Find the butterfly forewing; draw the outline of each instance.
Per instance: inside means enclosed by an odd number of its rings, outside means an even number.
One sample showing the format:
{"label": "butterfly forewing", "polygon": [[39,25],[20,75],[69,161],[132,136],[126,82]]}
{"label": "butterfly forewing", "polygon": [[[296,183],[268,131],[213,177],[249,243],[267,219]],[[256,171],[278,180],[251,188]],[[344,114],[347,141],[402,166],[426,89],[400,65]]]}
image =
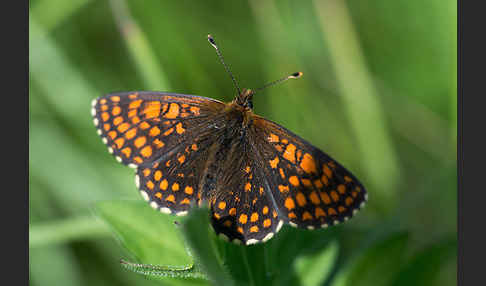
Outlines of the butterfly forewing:
{"label": "butterfly forewing", "polygon": [[93,101],[92,114],[99,134],[111,153],[121,162],[132,167],[137,167],[143,164],[152,162],[177,147],[180,143],[189,140],[195,140],[204,129],[208,121],[217,120],[214,115],[218,114],[218,110],[224,107],[223,103],[207,98],[195,96],[165,93],[147,92],[127,92],[110,94]]}
{"label": "butterfly forewing", "polygon": [[265,167],[266,176],[270,185],[271,193],[277,204],[283,220],[294,226],[311,229],[336,224],[349,218],[361,207],[367,197],[365,189],[361,184],[352,174],[330,157],[293,133],[275,123],[260,117],[255,117],[254,123],[256,130],[255,145],[259,146],[259,155]]}

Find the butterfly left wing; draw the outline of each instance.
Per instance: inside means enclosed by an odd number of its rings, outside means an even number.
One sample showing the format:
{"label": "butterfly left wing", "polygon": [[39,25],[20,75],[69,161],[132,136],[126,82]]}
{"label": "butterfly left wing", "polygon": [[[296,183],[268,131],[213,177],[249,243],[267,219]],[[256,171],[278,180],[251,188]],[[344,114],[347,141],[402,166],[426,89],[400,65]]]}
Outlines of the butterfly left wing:
{"label": "butterfly left wing", "polygon": [[199,173],[208,149],[218,137],[218,130],[207,123],[222,124],[224,120],[219,111],[226,105],[218,101],[208,98],[198,96],[153,92],[126,92],[110,94],[94,100],[92,104],[92,115],[99,134],[109,150],[119,162],[137,169],[136,183],[143,197],[149,202],[152,207],[157,208],[166,213],[184,214],[198,197],[198,187]]}
{"label": "butterfly left wing", "polygon": [[264,165],[265,174],[271,190],[271,194],[279,209],[279,215],[281,219],[293,226],[311,229],[325,227],[345,221],[354,215],[356,211],[362,207],[367,199],[366,190],[356,177],[329,156],[288,130],[275,123],[258,116],[254,116],[253,123],[253,140],[258,150],[258,154]]}

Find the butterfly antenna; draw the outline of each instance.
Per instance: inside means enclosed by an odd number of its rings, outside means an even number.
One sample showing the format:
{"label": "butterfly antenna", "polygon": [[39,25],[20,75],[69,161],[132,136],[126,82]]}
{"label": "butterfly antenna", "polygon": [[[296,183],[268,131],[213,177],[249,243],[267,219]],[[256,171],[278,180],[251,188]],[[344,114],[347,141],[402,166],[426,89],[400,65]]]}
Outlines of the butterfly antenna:
{"label": "butterfly antenna", "polygon": [[238,92],[238,94],[241,94],[241,91],[237,82],[235,78],[231,72],[229,68],[224,61],[224,59],[221,53],[221,52],[215,42],[213,37],[210,35],[208,35],[208,40],[210,43],[215,49],[218,56],[226,71],[230,76],[232,80],[234,85]]}
{"label": "butterfly antenna", "polygon": [[290,79],[295,79],[299,78],[304,74],[301,72],[297,72],[285,77],[269,83],[255,90],[254,93],[258,92],[264,89],[282,82],[286,81]]}

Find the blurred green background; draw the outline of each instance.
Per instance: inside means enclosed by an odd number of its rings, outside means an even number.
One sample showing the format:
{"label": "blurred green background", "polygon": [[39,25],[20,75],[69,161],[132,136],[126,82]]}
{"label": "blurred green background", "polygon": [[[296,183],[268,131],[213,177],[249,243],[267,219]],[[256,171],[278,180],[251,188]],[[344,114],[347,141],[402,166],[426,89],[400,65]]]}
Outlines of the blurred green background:
{"label": "blurred green background", "polygon": [[[275,285],[456,285],[457,214],[456,109],[457,71],[456,0],[341,1],[336,0],[312,1],[154,1],[31,0],[30,4],[29,43],[30,82],[29,105],[29,189],[30,285],[207,285],[208,281],[197,279],[150,279],[122,268],[118,259],[130,257],[126,237],[113,235],[117,227],[96,215],[94,209],[101,201],[142,201],[133,181],[133,171],[119,164],[109,155],[92,125],[89,102],[96,97],[115,91],[152,90],[194,94],[229,101],[235,96],[235,89],[206,38],[207,33],[213,34],[241,87],[255,88],[296,71],[303,71],[304,77],[265,90],[254,98],[255,112],[286,127],[329,154],[353,172],[369,190],[369,202],[364,210],[346,224],[322,231],[301,231],[286,227],[268,243],[236,251],[217,240],[218,250],[225,249],[231,276],[242,284],[260,284],[264,276]],[[263,276],[251,269],[260,262],[255,253],[264,249],[270,265],[277,245],[282,249],[292,248],[287,259]],[[126,215],[120,206],[119,219],[130,218],[141,226],[152,223]],[[286,266],[293,273],[291,278],[278,280]],[[248,269],[245,275],[234,271],[240,266]],[[324,251],[320,259],[306,256]]]}

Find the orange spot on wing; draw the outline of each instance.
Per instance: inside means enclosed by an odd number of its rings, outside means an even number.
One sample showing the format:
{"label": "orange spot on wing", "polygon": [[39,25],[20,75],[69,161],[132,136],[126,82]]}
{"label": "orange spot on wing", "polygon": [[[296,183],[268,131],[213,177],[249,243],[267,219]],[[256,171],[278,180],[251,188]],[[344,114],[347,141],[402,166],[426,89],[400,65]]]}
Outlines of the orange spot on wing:
{"label": "orange spot on wing", "polygon": [[244,232],[242,227],[238,227],[237,230],[239,233],[243,234]]}
{"label": "orange spot on wing", "polygon": [[124,123],[123,123],[120,125],[118,127],[119,132],[123,133],[123,132],[127,131],[130,127],[130,124],[126,122]]}
{"label": "orange spot on wing", "polygon": [[108,110],[108,106],[106,105],[101,105],[101,110],[103,111],[107,111]]}
{"label": "orange spot on wing", "polygon": [[315,211],[315,215],[317,218],[321,217],[325,217],[326,215],[323,209],[319,207],[316,207]]}
{"label": "orange spot on wing", "polygon": [[162,172],[159,170],[157,170],[154,175],[154,179],[157,181],[158,181],[160,180],[162,176]]}
{"label": "orange spot on wing", "polygon": [[129,158],[131,154],[131,148],[129,147],[125,147],[125,148],[120,151],[127,157],[125,158]]}
{"label": "orange spot on wing", "polygon": [[290,212],[288,215],[289,220],[290,219],[292,219],[296,218],[296,216],[294,212]]}
{"label": "orange spot on wing", "polygon": [[191,105],[190,110],[194,115],[200,115],[200,109],[199,107],[192,106]]}
{"label": "orange spot on wing", "polygon": [[283,139],[280,141],[284,144],[288,144],[288,140],[287,139]]}
{"label": "orange spot on wing", "polygon": [[289,177],[289,179],[290,184],[292,184],[293,186],[297,186],[296,187],[300,185],[299,180],[297,177],[298,176],[293,176]]}
{"label": "orange spot on wing", "polygon": [[135,124],[136,124],[140,122],[140,118],[138,116],[134,116],[132,119],[132,123]]}
{"label": "orange spot on wing", "polygon": [[270,165],[272,168],[276,168],[279,162],[279,158],[277,157],[276,156],[273,160],[269,160]]}
{"label": "orange spot on wing", "polygon": [[298,192],[296,196],[297,204],[301,207],[306,205],[307,201],[304,195],[300,192]]}
{"label": "orange spot on wing", "polygon": [[146,168],[143,170],[143,174],[145,177],[149,176],[151,172],[150,169]]}
{"label": "orange spot on wing", "polygon": [[250,218],[250,221],[253,222],[259,221],[258,220],[258,213],[254,212],[254,214],[253,212]]}
{"label": "orange spot on wing", "polygon": [[135,93],[131,94],[128,96],[130,99],[134,99],[137,98],[138,94],[139,93]]}
{"label": "orange spot on wing", "polygon": [[153,142],[153,146],[154,144],[158,149],[162,148],[165,144],[161,141],[159,139],[155,139]]}
{"label": "orange spot on wing", "polygon": [[328,210],[328,214],[331,215],[336,215],[337,214],[335,209],[333,208],[329,208]]}
{"label": "orange spot on wing", "polygon": [[338,206],[338,210],[341,214],[342,213],[346,211],[346,208],[342,206]]}
{"label": "orange spot on wing", "polygon": [[173,183],[172,188],[173,191],[178,191],[180,188],[179,184],[177,183]]}
{"label": "orange spot on wing", "polygon": [[321,204],[320,203],[319,197],[315,191],[312,191],[309,196],[310,199],[313,204],[317,205]]}
{"label": "orange spot on wing", "polygon": [[174,130],[174,128],[171,128],[167,130],[162,134],[165,136],[170,135]]}
{"label": "orange spot on wing", "polygon": [[147,146],[145,147],[140,151],[141,155],[147,158],[151,156],[152,154],[152,150],[151,146]]}
{"label": "orange spot on wing", "polygon": [[110,99],[114,102],[119,102],[120,101],[120,97],[118,96],[112,96]]}
{"label": "orange spot on wing", "polygon": [[140,128],[144,130],[149,128],[150,126],[150,124],[144,121],[143,122],[139,124]]}
{"label": "orange spot on wing", "polygon": [[308,179],[301,179],[302,182],[305,187],[311,187],[312,185],[310,180]]}
{"label": "orange spot on wing", "polygon": [[149,135],[153,137],[154,137],[160,134],[160,129],[156,126],[155,126],[151,128],[149,132]]}
{"label": "orange spot on wing", "polygon": [[348,176],[344,176],[344,180],[349,183],[350,182],[352,182],[352,179]]}
{"label": "orange spot on wing", "polygon": [[223,224],[224,226],[229,228],[231,226],[232,222],[230,220],[226,220]]}
{"label": "orange spot on wing", "polygon": [[155,198],[156,197],[160,199],[162,199],[162,193],[158,192],[155,194]]}
{"label": "orange spot on wing", "polygon": [[328,178],[324,173],[321,178],[321,181],[324,185],[328,186],[329,182],[328,184]]}
{"label": "orange spot on wing", "polygon": [[110,130],[111,127],[110,124],[106,123],[103,125],[104,130],[106,131]]}
{"label": "orange spot on wing", "polygon": [[183,156],[178,157],[178,160],[180,164],[184,163],[186,157],[184,156],[186,155],[181,155]]}
{"label": "orange spot on wing", "polygon": [[333,191],[330,192],[331,197],[335,203],[336,202],[339,200],[339,196],[337,192],[333,190]]}
{"label": "orange spot on wing", "polygon": [[128,112],[128,117],[131,118],[137,115],[137,110],[135,109],[130,109]]}
{"label": "orange spot on wing", "polygon": [[140,98],[139,100],[135,100],[130,103],[129,105],[129,109],[135,109],[139,107],[140,107],[140,106],[142,102],[142,101]]}
{"label": "orange spot on wing", "polygon": [[293,199],[289,197],[287,198],[286,199],[284,203],[284,206],[289,210],[293,209],[294,207],[295,209],[295,204]]}
{"label": "orange spot on wing", "polygon": [[146,137],[144,136],[140,137],[139,137],[135,139],[134,143],[135,147],[139,148],[143,146],[144,144],[145,146],[146,141]]}
{"label": "orange spot on wing", "polygon": [[104,98],[102,99],[101,99],[99,103],[102,104],[106,104],[107,100]]}
{"label": "orange spot on wing", "polygon": [[154,188],[154,183],[153,182],[149,180],[146,184],[147,188],[151,190],[155,189]]}
{"label": "orange spot on wing", "polygon": [[116,138],[117,134],[117,132],[113,130],[113,131],[108,132],[107,135],[112,139]]}
{"label": "orange spot on wing", "polygon": [[285,179],[285,174],[282,168],[279,168],[279,172],[282,179]]}
{"label": "orange spot on wing", "polygon": [[171,103],[167,112],[164,116],[166,118],[172,119],[177,118],[177,117],[179,114],[179,105],[175,103]]}
{"label": "orange spot on wing", "polygon": [[308,220],[312,220],[313,217],[312,216],[308,211],[305,211],[302,216],[302,220],[304,221]]}
{"label": "orange spot on wing", "polygon": [[189,186],[186,186],[184,192],[189,195],[192,195],[193,193],[193,188]]}
{"label": "orange spot on wing", "polygon": [[102,120],[106,122],[109,118],[110,117],[108,113],[107,112],[103,112],[101,115]]}
{"label": "orange spot on wing", "polygon": [[119,116],[113,119],[113,124],[116,126],[123,122],[123,117],[121,116]]}
{"label": "orange spot on wing", "polygon": [[300,166],[306,173],[316,173],[317,171],[314,159],[310,154],[306,153],[304,155],[302,160]]}
{"label": "orange spot on wing", "polygon": [[224,210],[226,207],[226,202],[222,201],[220,201],[218,205],[218,208],[222,210]]}
{"label": "orange spot on wing", "polygon": [[341,184],[339,185],[338,185],[337,189],[340,194],[344,194],[346,189],[345,185]]}
{"label": "orange spot on wing", "polygon": [[269,137],[268,136],[268,141],[272,143],[277,142],[279,142],[279,137],[276,135],[272,133],[271,133]]}
{"label": "orange spot on wing", "polygon": [[160,189],[165,190],[167,190],[168,186],[168,182],[165,178],[160,184]]}
{"label": "orange spot on wing", "polygon": [[119,115],[121,112],[121,108],[118,106],[114,106],[116,107],[113,107],[112,111],[112,115],[115,116]]}
{"label": "orange spot on wing", "polygon": [[289,191],[289,187],[285,185],[278,185],[278,188],[280,192],[287,192]]}
{"label": "orange spot on wing", "polygon": [[170,202],[175,203],[175,199],[174,194],[173,196],[172,194],[168,196],[165,200]]}
{"label": "orange spot on wing", "polygon": [[325,175],[329,178],[333,177],[332,176],[332,172],[328,166],[327,165],[323,165],[323,170]]}
{"label": "orange spot on wing", "polygon": [[323,192],[320,192],[320,196],[322,201],[326,204],[330,204],[331,202],[331,200],[328,194]]}
{"label": "orange spot on wing", "polygon": [[264,206],[262,212],[265,216],[267,214],[269,210],[268,206]]}
{"label": "orange spot on wing", "polygon": [[176,132],[179,134],[181,134],[185,132],[185,130],[182,125],[182,123],[178,123],[176,126]]}
{"label": "orange spot on wing", "polygon": [[141,164],[143,161],[143,159],[141,157],[137,156],[133,158],[134,162],[139,163],[137,164]]}
{"label": "orange spot on wing", "polygon": [[231,208],[229,211],[229,215],[233,216],[236,215],[236,208]]}
{"label": "orange spot on wing", "polygon": [[198,149],[197,145],[196,144],[192,144],[191,147],[191,148],[193,151],[197,151]]}
{"label": "orange spot on wing", "polygon": [[271,226],[271,219],[268,219],[268,218],[264,220],[263,225],[266,229],[267,228]]}
{"label": "orange spot on wing", "polygon": [[129,130],[125,133],[125,138],[127,139],[131,139],[135,137],[137,130],[136,128],[133,128]]}
{"label": "orange spot on wing", "polygon": [[239,222],[242,224],[246,224],[247,222],[248,217],[247,216],[246,214],[241,214],[239,218]]}
{"label": "orange spot on wing", "polygon": [[245,184],[244,190],[246,191],[250,191],[251,189],[251,182],[250,184],[249,182]]}
{"label": "orange spot on wing", "polygon": [[259,230],[258,226],[253,226],[251,227],[250,228],[250,232],[255,233],[257,233]]}
{"label": "orange spot on wing", "polygon": [[122,148],[125,141],[124,138],[121,137],[117,139],[114,142],[117,146],[118,149]]}
{"label": "orange spot on wing", "polygon": [[190,204],[190,200],[188,198],[184,198],[180,203],[181,204]]}
{"label": "orange spot on wing", "polygon": [[283,157],[293,163],[295,163],[295,154],[296,148],[293,144],[289,144],[286,149],[283,155]]}
{"label": "orange spot on wing", "polygon": [[323,186],[322,181],[319,179],[318,179],[314,181],[314,184],[317,189],[321,189]]}
{"label": "orange spot on wing", "polygon": [[345,204],[348,206],[349,206],[353,203],[353,199],[351,197],[347,197],[345,200]]}
{"label": "orange spot on wing", "polygon": [[160,102],[156,101],[153,101],[149,103],[143,111],[143,112],[146,116],[146,118],[155,118],[159,116],[160,114],[160,109],[161,105]]}

